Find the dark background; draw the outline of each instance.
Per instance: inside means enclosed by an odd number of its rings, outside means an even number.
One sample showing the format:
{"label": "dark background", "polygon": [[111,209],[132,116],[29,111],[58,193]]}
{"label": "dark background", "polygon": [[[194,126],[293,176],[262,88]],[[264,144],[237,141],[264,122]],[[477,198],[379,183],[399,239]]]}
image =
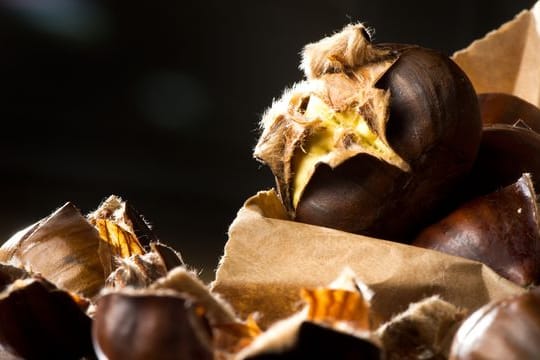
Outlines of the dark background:
{"label": "dark background", "polygon": [[89,0],[0,0],[0,153],[0,243],[22,227],[42,218],[67,201],[72,201],[84,214],[94,209],[110,194],[116,194],[131,202],[153,225],[158,236],[181,251],[186,262],[201,271],[204,279],[211,280],[226,238],[227,228],[246,198],[273,185],[271,173],[252,159],[251,152],[257,138],[257,123],[262,113],[285,87],[302,78],[298,69],[299,53],[304,44],[315,41],[350,22],[362,21],[375,28],[375,41],[415,43],[451,54],[510,19],[521,10],[532,7],[534,1],[455,0],[451,1],[346,0],[202,1],[160,0],[147,1]]}

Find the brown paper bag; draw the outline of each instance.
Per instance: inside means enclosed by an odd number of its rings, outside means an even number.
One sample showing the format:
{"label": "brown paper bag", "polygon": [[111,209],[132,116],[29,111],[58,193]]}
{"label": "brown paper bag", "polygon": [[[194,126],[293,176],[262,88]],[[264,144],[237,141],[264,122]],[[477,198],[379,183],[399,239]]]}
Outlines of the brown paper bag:
{"label": "brown paper bag", "polygon": [[488,92],[502,92],[516,95],[540,107],[540,2],[537,2],[531,10],[524,10],[511,21],[502,25],[500,28],[489,33],[483,38],[475,41],[467,48],[456,52],[453,56],[453,60],[465,71],[471,80],[477,93]]}
{"label": "brown paper bag", "polygon": [[[242,317],[254,312],[261,312],[263,326],[290,315],[299,309],[300,288],[329,285],[347,266],[376,293],[371,303],[375,314],[383,321],[406,309],[410,303],[438,293],[445,300],[471,311],[492,300],[526,291],[520,287],[500,277],[484,264],[415,247],[295,222],[289,220],[275,192],[271,190],[262,192],[247,200],[230,227],[228,240],[212,288],[233,305]],[[504,92],[517,95],[534,104],[540,105],[540,1],[529,11],[523,11],[511,21],[473,43],[466,49],[456,52],[453,58],[468,74],[477,92]]]}

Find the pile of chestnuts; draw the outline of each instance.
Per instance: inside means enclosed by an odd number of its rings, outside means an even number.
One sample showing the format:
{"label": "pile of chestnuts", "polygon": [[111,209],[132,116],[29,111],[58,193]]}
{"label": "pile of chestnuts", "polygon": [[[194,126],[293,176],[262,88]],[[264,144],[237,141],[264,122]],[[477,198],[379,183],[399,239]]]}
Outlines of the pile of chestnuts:
{"label": "pile of chestnuts", "polygon": [[433,249],[485,263],[502,276],[524,287],[533,286],[540,282],[540,224],[535,189],[540,186],[540,109],[514,95],[495,93],[477,94],[465,73],[446,55],[433,50],[411,45],[393,44],[373,44],[362,23],[346,26],[341,32],[304,47],[302,66],[307,79],[287,90],[265,113],[261,122],[262,132],[254,152],[255,158],[268,165],[275,177],[279,197],[292,220]]}
{"label": "pile of chestnuts", "polygon": [[[370,307],[371,291],[355,280],[355,274],[346,271],[332,286],[302,290],[303,305],[297,313],[265,329],[260,327],[255,313],[241,320],[233,308],[210,289],[183,262],[179,253],[159,241],[138,212],[118,197],[111,196],[95,211],[85,216],[69,202],[41,220],[16,234],[0,247],[0,358],[9,360],[32,359],[260,359],[292,359],[322,356],[326,358],[400,358],[406,354],[447,354],[454,327],[464,318],[464,312],[437,298],[432,298],[415,305],[395,319],[383,324],[376,323]],[[413,342],[408,341],[409,333],[416,334]],[[442,337],[432,335],[444,332]]]}

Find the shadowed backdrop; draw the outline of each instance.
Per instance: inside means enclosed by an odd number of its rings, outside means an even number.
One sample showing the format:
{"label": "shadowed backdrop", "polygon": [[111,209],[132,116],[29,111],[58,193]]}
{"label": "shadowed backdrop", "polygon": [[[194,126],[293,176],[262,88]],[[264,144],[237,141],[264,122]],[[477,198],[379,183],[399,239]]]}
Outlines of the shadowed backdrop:
{"label": "shadowed backdrop", "polygon": [[251,152],[258,135],[257,122],[264,111],[285,87],[303,78],[298,66],[302,46],[342,28],[346,23],[361,21],[375,29],[375,41],[415,43],[451,54],[532,6],[534,1],[455,0],[434,2],[385,0],[381,1],[344,0],[202,1],[158,0],[147,2],[111,0],[0,0],[0,117],[3,129],[0,133],[0,244],[21,228],[46,216],[67,201],[71,201],[85,213],[92,211],[110,194],[116,194],[129,201],[146,217],[159,237],[179,250],[188,264],[202,272],[203,279],[211,280],[227,237],[227,229],[244,201],[256,192],[274,186],[270,171],[252,159]]}

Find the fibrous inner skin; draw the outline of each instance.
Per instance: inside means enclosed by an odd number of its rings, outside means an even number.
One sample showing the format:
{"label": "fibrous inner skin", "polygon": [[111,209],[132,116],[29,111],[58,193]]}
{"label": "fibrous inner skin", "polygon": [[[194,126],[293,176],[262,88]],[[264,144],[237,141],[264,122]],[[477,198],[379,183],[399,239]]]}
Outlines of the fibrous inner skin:
{"label": "fibrous inner skin", "polygon": [[296,151],[293,161],[295,172],[293,187],[293,206],[296,208],[303,192],[318,163],[328,163],[331,167],[336,150],[351,154],[360,153],[366,153],[371,155],[407,171],[409,170],[409,165],[398,155],[371,129],[366,120],[358,110],[354,108],[343,111],[337,111],[328,106],[325,102],[315,95],[311,95],[302,117],[305,121],[313,123],[313,127],[307,138],[303,142],[301,147]]}

